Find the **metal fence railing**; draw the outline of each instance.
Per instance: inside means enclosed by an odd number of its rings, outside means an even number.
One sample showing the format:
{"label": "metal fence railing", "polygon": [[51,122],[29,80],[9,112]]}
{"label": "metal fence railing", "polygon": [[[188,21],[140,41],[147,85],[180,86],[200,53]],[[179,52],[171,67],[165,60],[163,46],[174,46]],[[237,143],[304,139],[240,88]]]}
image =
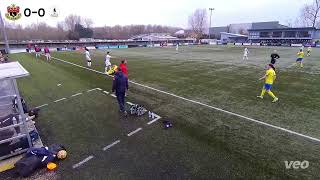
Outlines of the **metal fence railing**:
{"label": "metal fence railing", "polygon": [[26,117],[22,106],[21,99],[17,86],[16,79],[4,79],[0,81],[0,160],[19,154],[25,152],[28,148],[32,147],[31,139],[27,128]]}

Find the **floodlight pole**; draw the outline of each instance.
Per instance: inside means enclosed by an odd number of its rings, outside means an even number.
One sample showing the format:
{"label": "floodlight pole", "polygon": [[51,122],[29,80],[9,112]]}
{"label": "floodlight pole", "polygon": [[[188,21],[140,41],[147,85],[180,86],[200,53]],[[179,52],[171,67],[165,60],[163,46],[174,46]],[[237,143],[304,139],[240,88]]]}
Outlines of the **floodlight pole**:
{"label": "floodlight pole", "polygon": [[210,22],[208,34],[209,34],[209,39],[211,39],[210,29],[211,27],[211,21],[212,15],[212,11],[216,9],[213,8],[209,8],[210,12]]}
{"label": "floodlight pole", "polygon": [[0,13],[0,28],[1,28],[4,39],[6,53],[10,54],[9,53],[9,45],[7,36],[5,28],[3,18],[2,20],[1,10]]}

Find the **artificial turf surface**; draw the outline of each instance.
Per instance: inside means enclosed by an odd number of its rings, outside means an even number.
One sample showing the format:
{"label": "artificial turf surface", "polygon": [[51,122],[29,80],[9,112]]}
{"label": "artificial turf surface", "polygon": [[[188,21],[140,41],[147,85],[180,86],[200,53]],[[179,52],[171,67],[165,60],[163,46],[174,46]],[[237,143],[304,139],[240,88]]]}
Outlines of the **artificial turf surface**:
{"label": "artificial turf surface", "polygon": [[[61,163],[58,173],[64,179],[308,179],[313,179],[320,176],[317,170],[319,166],[319,143],[256,124],[233,116],[134,85],[130,85],[129,97],[130,101],[142,104],[164,117],[173,120],[174,128],[167,130],[163,130],[160,123],[145,128],[146,119],[124,119],[118,115],[115,99],[98,92],[93,92],[89,95],[85,94],[78,98],[51,105],[43,109],[37,124],[44,142],[48,144],[58,142],[69,146],[70,155],[66,161]],[[320,50],[314,49],[311,57],[307,57],[303,69],[294,67],[288,68],[294,61],[297,48],[277,48],[281,58],[276,66],[278,77],[272,91],[281,99],[275,105],[268,96],[263,100],[255,99],[264,83],[256,81],[264,72],[263,68],[268,62],[272,48],[250,48],[249,61],[242,61],[243,48],[218,46],[204,46],[202,47],[181,47],[179,54],[172,48],[150,48],[111,50],[111,55],[117,56],[110,61],[117,65],[122,58],[128,58],[129,76],[131,80],[211,105],[215,106],[304,134],[319,138],[320,76]],[[10,57],[19,60],[30,73],[30,77],[19,80],[19,87],[29,104],[36,106],[79,92],[98,87],[107,90],[111,89],[111,79],[104,76],[57,61],[50,62],[38,61],[30,54],[15,54]],[[84,55],[80,52],[56,52],[52,56],[85,66]],[[105,50],[91,51],[93,58],[93,68],[103,72]],[[297,161],[309,160],[310,164],[309,168],[302,170],[285,169],[285,161]],[[95,155],[94,159],[74,171],[71,166],[91,154]],[[100,151],[102,147],[114,141],[117,137],[122,141],[107,152]],[[143,126],[143,131],[127,139],[123,134]],[[62,86],[57,87],[60,82]]]}

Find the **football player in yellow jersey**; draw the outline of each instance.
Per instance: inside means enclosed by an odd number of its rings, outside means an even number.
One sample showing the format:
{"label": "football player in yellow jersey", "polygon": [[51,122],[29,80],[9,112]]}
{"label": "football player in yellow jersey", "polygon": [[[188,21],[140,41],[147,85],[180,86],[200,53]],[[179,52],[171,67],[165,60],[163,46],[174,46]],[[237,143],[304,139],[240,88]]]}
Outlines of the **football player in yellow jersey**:
{"label": "football player in yellow jersey", "polygon": [[297,54],[298,57],[296,61],[297,65],[301,64],[300,65],[300,67],[303,68],[303,62],[305,54],[304,53],[302,49],[300,49],[300,50]]}
{"label": "football player in yellow jersey", "polygon": [[273,99],[272,103],[273,102],[277,102],[278,100],[278,98],[272,93],[271,89],[274,82],[276,78],[276,74],[274,66],[271,64],[269,64],[265,75],[258,80],[262,80],[265,79],[265,83],[260,96],[256,96],[259,98],[263,99],[263,97],[266,91]]}

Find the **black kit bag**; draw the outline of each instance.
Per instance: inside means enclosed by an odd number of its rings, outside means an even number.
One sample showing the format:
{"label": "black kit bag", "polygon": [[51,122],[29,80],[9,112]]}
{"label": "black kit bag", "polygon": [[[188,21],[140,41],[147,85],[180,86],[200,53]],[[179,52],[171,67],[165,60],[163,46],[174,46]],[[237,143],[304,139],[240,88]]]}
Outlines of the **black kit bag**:
{"label": "black kit bag", "polygon": [[33,156],[26,156],[19,160],[15,165],[15,170],[19,175],[23,177],[27,177],[31,175],[33,173],[39,168],[42,166],[41,159],[42,158],[37,156],[31,155]]}

